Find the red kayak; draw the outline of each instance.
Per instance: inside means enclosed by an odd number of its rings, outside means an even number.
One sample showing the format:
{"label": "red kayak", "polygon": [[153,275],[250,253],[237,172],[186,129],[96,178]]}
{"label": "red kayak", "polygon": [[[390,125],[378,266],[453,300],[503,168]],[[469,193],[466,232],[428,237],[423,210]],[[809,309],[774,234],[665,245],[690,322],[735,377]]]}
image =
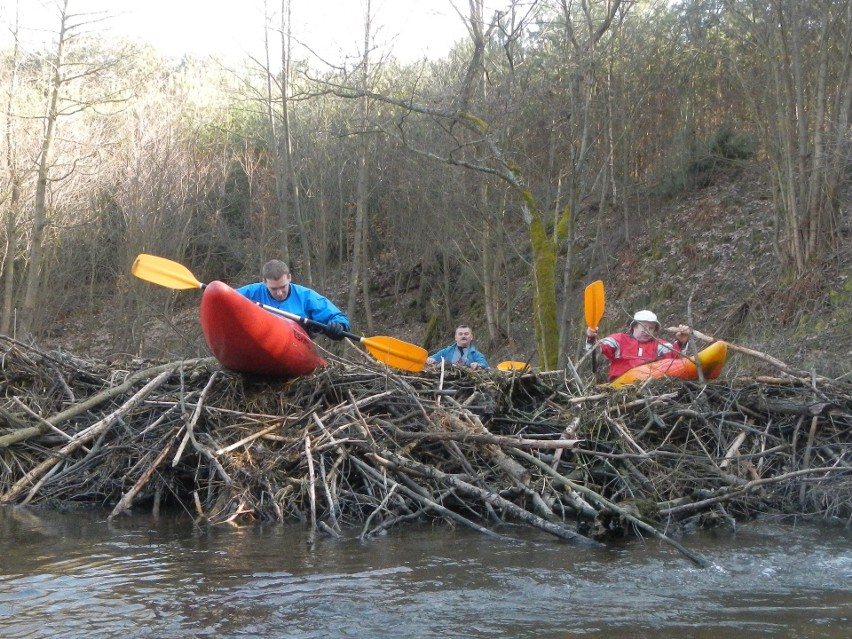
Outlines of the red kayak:
{"label": "red kayak", "polygon": [[200,309],[200,317],[203,334],[210,350],[223,367],[232,371],[262,375],[295,377],[309,374],[327,363],[318,353],[306,331],[297,322],[276,315],[256,305],[223,282],[213,281],[204,288]]}

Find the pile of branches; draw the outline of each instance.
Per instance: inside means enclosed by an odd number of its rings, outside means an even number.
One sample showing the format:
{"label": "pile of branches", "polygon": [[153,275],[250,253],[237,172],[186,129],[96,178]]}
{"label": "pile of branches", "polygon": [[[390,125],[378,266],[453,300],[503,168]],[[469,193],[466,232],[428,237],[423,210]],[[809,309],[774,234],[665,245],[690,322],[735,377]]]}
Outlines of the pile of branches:
{"label": "pile of branches", "polygon": [[303,520],[315,534],[338,536],[346,529],[367,538],[407,522],[439,519],[501,538],[516,525],[530,526],[572,542],[597,545],[627,534],[652,535],[672,544],[699,563],[673,536],[691,528],[724,525],[765,513],[848,521],[852,515],[852,386],[847,382],[789,376],[727,379],[704,384],[668,378],[621,390],[602,388],[569,372],[477,371],[436,367],[417,374],[393,372],[354,347],[313,375],[290,381],[251,378],[222,370],[212,358],[163,363],[138,361],[97,363],[0,337],[0,503],[108,507],[112,518],[135,509],[183,508],[200,526],[230,522]]}

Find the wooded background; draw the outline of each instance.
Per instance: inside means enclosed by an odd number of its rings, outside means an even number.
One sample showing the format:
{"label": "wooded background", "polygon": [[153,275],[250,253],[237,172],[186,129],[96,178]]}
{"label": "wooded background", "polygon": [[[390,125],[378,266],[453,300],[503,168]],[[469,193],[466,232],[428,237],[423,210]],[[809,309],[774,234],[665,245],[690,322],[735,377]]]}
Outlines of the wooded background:
{"label": "wooded background", "polygon": [[[358,57],[331,66],[293,57],[288,0],[269,2],[266,58],[228,67],[212,59],[163,59],[154,50],[101,38],[99,17],[75,13],[74,0],[58,0],[50,40],[37,50],[18,45],[1,52],[0,75],[3,96],[0,183],[0,332],[18,337],[43,335],[73,315],[98,315],[108,307],[113,350],[134,353],[143,349],[145,322],[154,308],[167,315],[177,300],[129,276],[130,264],[141,251],[185,263],[202,282],[220,278],[236,285],[258,280],[260,265],[274,256],[289,261],[296,281],[328,294],[349,314],[358,333],[373,334],[375,297],[396,299],[396,312],[423,325],[422,344],[435,347],[459,320],[474,323],[481,341],[511,338],[513,314],[523,307],[536,335],[537,364],[548,369],[560,366],[581,329],[582,287],[612,267],[614,250],[647,221],[653,202],[702,186],[720,168],[755,159],[768,166],[775,238],[773,259],[789,283],[806,276],[839,246],[849,221],[840,196],[850,181],[852,86],[852,0],[695,0],[691,1],[555,0],[458,1],[470,36],[443,58],[407,63],[375,54],[376,3],[364,2],[363,45]],[[527,286],[505,286],[521,274]],[[578,224],[595,232],[578,237]]]}

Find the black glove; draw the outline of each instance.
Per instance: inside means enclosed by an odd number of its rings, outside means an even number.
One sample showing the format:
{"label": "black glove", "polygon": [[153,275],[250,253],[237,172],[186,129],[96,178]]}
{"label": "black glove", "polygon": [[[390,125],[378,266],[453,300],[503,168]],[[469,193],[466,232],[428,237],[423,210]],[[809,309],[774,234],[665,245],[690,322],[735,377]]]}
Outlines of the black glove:
{"label": "black glove", "polygon": [[330,339],[335,340],[342,340],[344,336],[345,327],[340,323],[332,321],[327,324],[324,332]]}

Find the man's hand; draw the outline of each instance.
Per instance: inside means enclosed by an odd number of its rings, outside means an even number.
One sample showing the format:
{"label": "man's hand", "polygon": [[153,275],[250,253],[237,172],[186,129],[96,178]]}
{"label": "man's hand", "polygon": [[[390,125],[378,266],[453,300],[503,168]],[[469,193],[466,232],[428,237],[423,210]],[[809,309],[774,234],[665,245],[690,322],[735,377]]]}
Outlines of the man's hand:
{"label": "man's hand", "polygon": [[344,326],[340,323],[332,321],[328,323],[324,331],[326,335],[331,339],[337,341],[342,340],[344,336]]}

